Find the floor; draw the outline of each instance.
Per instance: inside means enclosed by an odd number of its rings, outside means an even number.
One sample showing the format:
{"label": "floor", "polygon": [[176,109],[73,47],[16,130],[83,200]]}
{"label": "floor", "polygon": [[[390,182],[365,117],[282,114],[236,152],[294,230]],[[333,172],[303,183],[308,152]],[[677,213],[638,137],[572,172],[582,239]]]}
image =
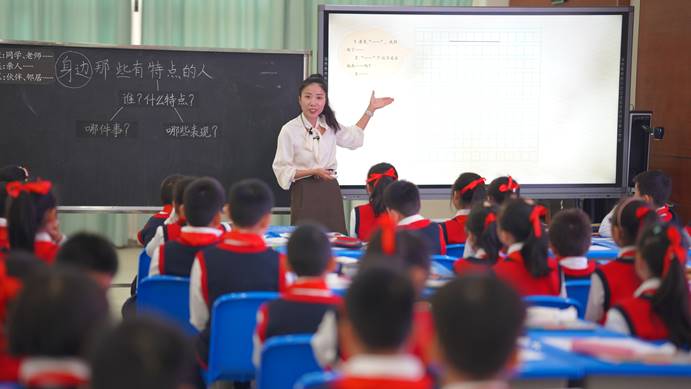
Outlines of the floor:
{"label": "floor", "polygon": [[138,257],[142,249],[141,247],[126,248],[118,249],[119,265],[118,272],[113,281],[111,289],[109,290],[108,297],[113,315],[114,319],[121,319],[121,307],[130,295],[130,286],[132,281],[137,273],[138,261]]}

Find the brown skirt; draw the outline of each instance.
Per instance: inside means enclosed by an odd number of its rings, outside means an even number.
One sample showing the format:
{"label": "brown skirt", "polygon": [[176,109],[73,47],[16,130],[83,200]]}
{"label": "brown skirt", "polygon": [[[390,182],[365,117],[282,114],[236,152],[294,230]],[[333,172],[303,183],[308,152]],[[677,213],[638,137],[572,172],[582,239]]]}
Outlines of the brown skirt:
{"label": "brown skirt", "polygon": [[323,180],[312,177],[308,177],[294,182],[291,186],[291,224],[294,225],[308,221],[317,222],[323,225],[327,230],[347,234],[344,212],[342,195],[337,180]]}

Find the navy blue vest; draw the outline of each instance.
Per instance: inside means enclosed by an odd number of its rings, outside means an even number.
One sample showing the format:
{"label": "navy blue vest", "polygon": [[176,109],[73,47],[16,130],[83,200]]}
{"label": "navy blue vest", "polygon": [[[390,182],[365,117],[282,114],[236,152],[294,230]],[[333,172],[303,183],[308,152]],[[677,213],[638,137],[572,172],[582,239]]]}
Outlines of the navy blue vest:
{"label": "navy blue vest", "polygon": [[267,339],[273,336],[293,334],[308,334],[316,332],[322,320],[325,313],[330,310],[336,309],[336,305],[332,304],[300,301],[294,301],[282,299],[272,301],[267,304],[265,321],[266,323],[265,338]]}
{"label": "navy blue vest", "polygon": [[166,219],[158,217],[151,216],[139,233],[140,241],[145,247],[149,242],[155,235],[156,231],[158,227],[163,225]]}
{"label": "navy blue vest", "polygon": [[197,252],[209,246],[208,245],[194,246],[188,245],[175,240],[173,241],[169,241],[164,244],[159,253],[159,264],[160,274],[184,277],[190,277],[191,268]]}
{"label": "navy blue vest", "polygon": [[425,227],[417,229],[410,228],[411,230],[416,231],[426,238],[430,246],[430,252],[433,254],[442,254],[440,227],[438,223],[433,222],[429,222],[431,223]]}

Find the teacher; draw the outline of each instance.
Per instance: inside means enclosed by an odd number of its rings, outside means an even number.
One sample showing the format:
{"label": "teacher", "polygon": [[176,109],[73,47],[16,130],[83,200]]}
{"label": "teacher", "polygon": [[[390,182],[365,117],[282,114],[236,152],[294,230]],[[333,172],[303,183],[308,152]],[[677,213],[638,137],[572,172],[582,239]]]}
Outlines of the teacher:
{"label": "teacher", "polygon": [[299,91],[299,102],[302,113],[284,125],[279,133],[273,168],[277,181],[282,188],[291,192],[291,224],[295,225],[301,221],[308,220],[319,222],[331,231],[346,233],[343,200],[337,178],[336,146],[354,149],[361,147],[364,140],[364,130],[376,110],[390,104],[394,99],[387,97],[375,99],[373,91],[366,111],[353,127],[342,127],[337,121],[333,110],[329,107],[327,88],[324,78],[319,74],[313,74],[302,82]]}

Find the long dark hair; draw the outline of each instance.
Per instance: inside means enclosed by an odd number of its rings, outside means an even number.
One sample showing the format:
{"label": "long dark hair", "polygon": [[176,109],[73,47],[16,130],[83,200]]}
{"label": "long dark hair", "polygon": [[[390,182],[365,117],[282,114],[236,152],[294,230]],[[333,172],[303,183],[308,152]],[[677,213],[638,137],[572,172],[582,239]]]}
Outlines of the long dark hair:
{"label": "long dark hair", "polygon": [[652,275],[661,279],[661,284],[657,291],[652,298],[652,309],[662,319],[669,333],[669,340],[677,346],[687,348],[691,346],[691,314],[689,310],[688,284],[683,263],[686,264],[686,253],[688,249],[682,234],[678,227],[672,224],[653,224],[643,231],[637,243],[637,250],[647,265]]}
{"label": "long dark hair", "polygon": [[615,208],[612,220],[612,225],[620,229],[621,233],[621,244],[626,245],[634,245],[639,234],[647,225],[657,222],[659,218],[655,210],[647,202],[629,197],[620,201]]}
{"label": "long dark hair", "polygon": [[[370,168],[367,174],[367,185],[370,189],[369,202],[373,207],[375,216],[378,216],[386,210],[384,202],[384,192],[387,187],[398,179],[398,174],[394,166],[386,162],[382,162],[374,165]],[[390,175],[392,172],[393,176]]]}
{"label": "long dark hair", "polygon": [[313,84],[318,84],[324,92],[326,96],[326,102],[322,114],[324,117],[328,126],[336,132],[340,129],[340,125],[336,119],[335,113],[331,108],[329,104],[328,93],[328,89],[324,78],[321,74],[313,74],[303,81],[299,89],[299,98],[302,92],[308,85]]}
{"label": "long dark hair", "polygon": [[469,172],[464,172],[456,179],[452,187],[452,197],[457,192],[459,192],[460,203],[462,207],[470,207],[482,201],[486,198],[487,192],[484,178],[475,173]]}
{"label": "long dark hair", "polygon": [[487,191],[489,200],[497,205],[501,205],[508,199],[520,197],[520,185],[510,176],[502,176],[493,180],[489,185]]}
{"label": "long dark hair", "polygon": [[[8,236],[11,249],[22,249],[33,252],[36,233],[42,226],[46,213],[57,206],[57,201],[51,189],[45,194],[21,190],[13,197],[8,188],[9,200],[7,210],[7,214]],[[36,181],[35,183],[46,182],[44,181]],[[11,183],[7,185],[15,184]]]}
{"label": "long dark hair", "polygon": [[471,210],[465,225],[466,230],[475,236],[475,246],[484,250],[487,254],[486,260],[493,265],[497,260],[502,244],[499,239],[496,228],[496,208],[488,203],[485,204],[481,203],[475,205]]}
{"label": "long dark hair", "polygon": [[505,202],[500,211],[498,219],[500,228],[510,233],[515,238],[517,242],[522,242],[523,246],[521,252],[526,270],[534,277],[543,277],[549,274],[550,270],[547,260],[548,252],[548,236],[542,223],[537,217],[541,206],[528,204],[524,199],[510,199]]}

